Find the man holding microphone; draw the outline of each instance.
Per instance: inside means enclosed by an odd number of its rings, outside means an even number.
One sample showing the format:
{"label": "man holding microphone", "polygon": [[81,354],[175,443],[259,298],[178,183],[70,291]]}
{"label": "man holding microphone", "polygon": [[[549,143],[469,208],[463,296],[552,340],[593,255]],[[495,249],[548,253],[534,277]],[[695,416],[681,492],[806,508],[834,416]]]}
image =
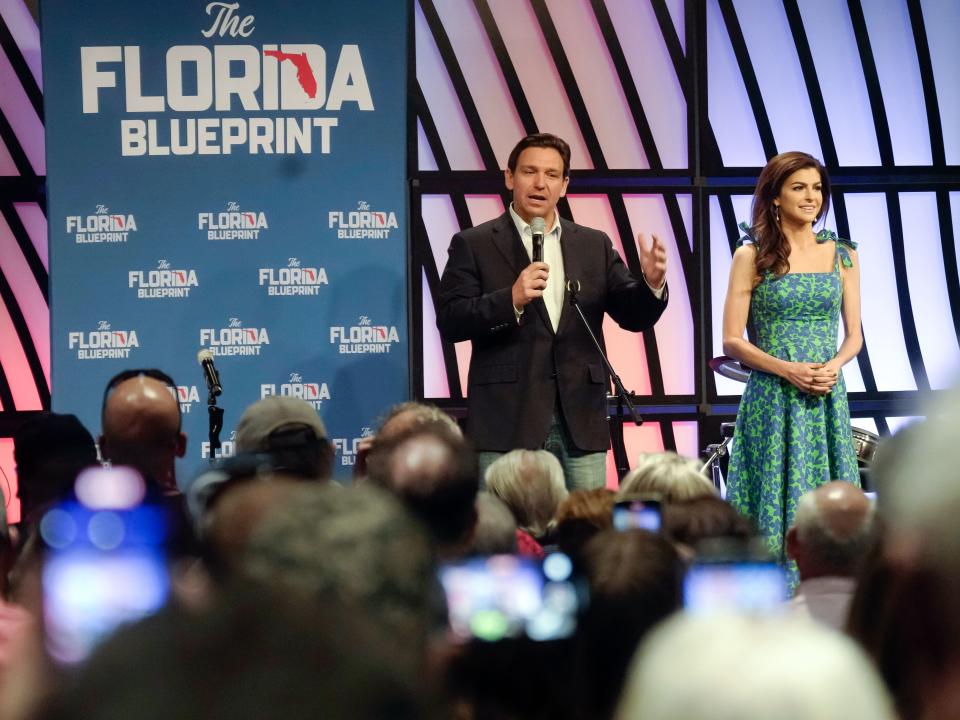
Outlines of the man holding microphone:
{"label": "man holding microphone", "polygon": [[467,434],[478,452],[482,472],[500,455],[516,448],[547,449],[561,460],[569,489],[603,487],[605,479],[605,457],[609,439],[606,417],[607,375],[586,328],[569,303],[568,285],[577,292],[577,300],[596,337],[603,343],[602,322],[606,312],[623,328],[637,332],[651,328],[667,307],[666,250],[655,234],[649,247],[642,233],[638,239],[642,278],[632,275],[605,233],[561,219],[555,208],[569,184],[570,150],[566,142],[551,134],[534,134],[521,139],[510,154],[504,180],[513,197],[507,212],[493,220],[454,235],[441,281],[437,325],[447,342],[472,341],[472,354],[469,374]]}

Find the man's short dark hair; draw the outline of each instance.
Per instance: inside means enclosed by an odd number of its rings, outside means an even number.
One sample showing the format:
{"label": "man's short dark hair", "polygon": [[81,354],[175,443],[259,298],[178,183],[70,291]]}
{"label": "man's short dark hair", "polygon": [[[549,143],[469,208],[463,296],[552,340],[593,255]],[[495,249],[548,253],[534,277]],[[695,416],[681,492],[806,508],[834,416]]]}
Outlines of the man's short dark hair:
{"label": "man's short dark hair", "polygon": [[563,162],[563,177],[569,177],[571,153],[568,143],[558,136],[547,133],[538,133],[526,136],[518,142],[511,152],[508,159],[508,168],[511,173],[515,172],[519,156],[525,149],[532,147],[555,149],[560,155]]}
{"label": "man's short dark hair", "polygon": [[97,453],[93,437],[76,416],[71,414],[43,413],[28,420],[19,428],[14,436],[14,461],[17,467],[18,493],[21,503],[21,517],[27,524],[39,519],[39,515],[48,507],[70,496],[76,476],[83,469],[97,464]]}
{"label": "man's short dark hair", "polygon": [[593,537],[583,549],[583,564],[590,590],[591,602],[578,630],[581,646],[583,666],[580,670],[586,704],[600,717],[609,717],[619,696],[632,657],[639,642],[653,626],[681,607],[683,569],[681,559],[672,544],[661,536],[641,530],[619,531],[607,528]]}

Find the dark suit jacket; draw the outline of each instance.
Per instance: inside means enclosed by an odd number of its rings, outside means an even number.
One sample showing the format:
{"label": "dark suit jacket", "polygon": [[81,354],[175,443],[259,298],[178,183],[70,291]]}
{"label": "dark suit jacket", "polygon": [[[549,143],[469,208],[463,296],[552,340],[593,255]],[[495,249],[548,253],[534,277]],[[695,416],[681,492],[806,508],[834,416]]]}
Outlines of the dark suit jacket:
{"label": "dark suit jacket", "polygon": [[[539,298],[527,305],[518,325],[512,306],[512,285],[530,260],[508,212],[493,220],[455,235],[450,244],[448,261],[440,282],[437,324],[442,337],[449,342],[472,340],[472,355],[469,372],[467,433],[478,450],[503,451],[540,448],[546,438],[557,396],[574,443],[584,451],[605,451],[610,444],[606,419],[606,396],[609,385],[602,362],[574,308],[565,303],[557,331],[553,331],[544,301]],[[652,327],[666,307],[667,295],[658,301],[643,279],[632,275],[604,233],[561,219],[561,243],[566,279],[580,281],[578,299],[595,335],[603,343],[602,322],[605,311],[623,328],[637,332]]]}

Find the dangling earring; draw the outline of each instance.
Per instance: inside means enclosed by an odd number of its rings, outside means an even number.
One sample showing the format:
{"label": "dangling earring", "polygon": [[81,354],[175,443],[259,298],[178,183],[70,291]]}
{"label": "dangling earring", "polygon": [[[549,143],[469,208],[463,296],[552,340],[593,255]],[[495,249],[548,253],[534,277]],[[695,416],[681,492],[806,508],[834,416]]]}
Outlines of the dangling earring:
{"label": "dangling earring", "polygon": [[776,224],[780,224],[780,220],[779,205],[774,204],[773,207],[773,212]]}

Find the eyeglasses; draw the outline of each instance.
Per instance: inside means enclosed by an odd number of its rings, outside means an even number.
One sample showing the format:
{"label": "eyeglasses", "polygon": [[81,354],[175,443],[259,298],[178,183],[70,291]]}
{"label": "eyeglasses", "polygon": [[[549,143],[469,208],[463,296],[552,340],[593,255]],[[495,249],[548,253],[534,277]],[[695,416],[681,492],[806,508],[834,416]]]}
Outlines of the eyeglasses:
{"label": "eyeglasses", "polygon": [[163,383],[171,393],[177,405],[178,421],[178,433],[181,429],[182,419],[177,386],[172,378],[161,370],[154,368],[137,368],[122,371],[113,376],[108,382],[103,394],[101,410],[101,426],[102,426],[107,402],[109,397],[118,386],[127,380],[139,377],[147,377]]}

